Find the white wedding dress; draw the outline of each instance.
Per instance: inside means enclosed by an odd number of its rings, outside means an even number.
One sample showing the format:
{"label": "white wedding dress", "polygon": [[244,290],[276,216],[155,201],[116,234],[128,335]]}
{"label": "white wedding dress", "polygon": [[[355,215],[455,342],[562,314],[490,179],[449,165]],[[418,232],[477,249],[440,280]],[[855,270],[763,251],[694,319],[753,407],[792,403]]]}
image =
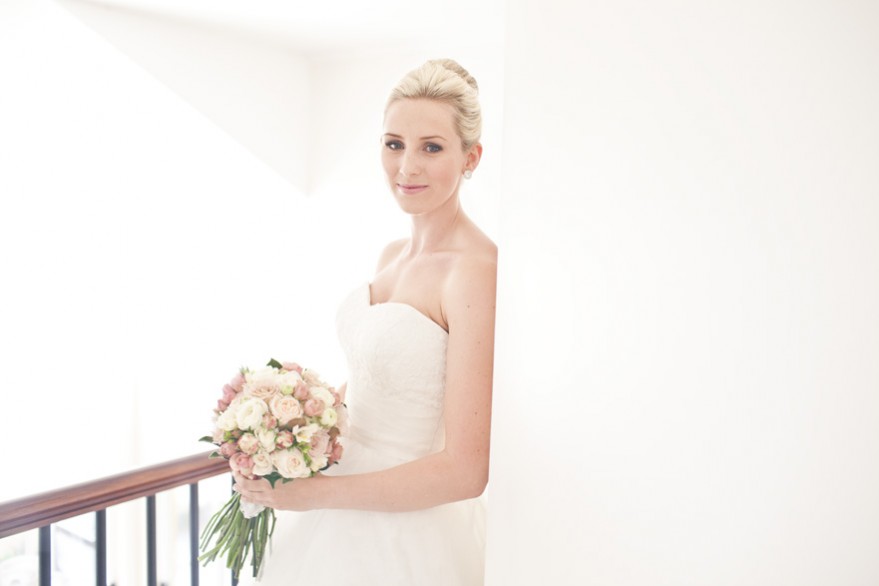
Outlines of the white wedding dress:
{"label": "white wedding dress", "polygon": [[[483,584],[484,532],[484,509],[481,497],[413,512],[379,512],[348,510],[320,510],[304,513],[280,512],[261,578],[255,583],[264,586],[471,586]],[[371,305],[369,284],[364,284],[349,295],[339,308],[337,319],[338,336],[348,358],[349,376],[346,398],[351,426],[344,440],[345,451],[340,463],[324,472],[328,475],[356,474],[389,468],[440,450],[443,446],[443,405],[447,332],[412,306],[393,302]]]}

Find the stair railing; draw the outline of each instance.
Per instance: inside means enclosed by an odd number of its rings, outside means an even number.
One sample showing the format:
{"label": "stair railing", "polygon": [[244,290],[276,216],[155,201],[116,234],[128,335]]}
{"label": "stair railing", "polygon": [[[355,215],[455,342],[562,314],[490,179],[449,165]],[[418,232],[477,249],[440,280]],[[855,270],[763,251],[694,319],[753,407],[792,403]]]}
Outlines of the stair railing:
{"label": "stair railing", "polygon": [[224,459],[208,458],[208,452],[185,457],[175,460],[11,501],[0,503],[0,539],[34,529],[39,530],[39,586],[51,586],[51,529],[53,524],[71,517],[95,513],[95,573],[97,586],[107,586],[107,547],[106,508],[141,498],[146,500],[147,535],[147,586],[157,586],[156,494],[185,485],[189,485],[189,537],[191,586],[199,586],[198,562],[199,544],[198,482],[228,472],[228,464]]}

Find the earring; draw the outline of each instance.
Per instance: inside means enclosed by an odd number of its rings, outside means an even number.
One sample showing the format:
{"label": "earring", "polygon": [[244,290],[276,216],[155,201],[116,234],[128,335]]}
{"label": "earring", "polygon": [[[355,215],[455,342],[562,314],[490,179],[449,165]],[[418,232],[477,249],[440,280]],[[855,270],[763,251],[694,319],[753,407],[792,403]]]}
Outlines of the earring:
{"label": "earring", "polygon": [[467,179],[471,179],[473,174],[472,170],[468,169],[465,169],[463,173],[464,178]]}

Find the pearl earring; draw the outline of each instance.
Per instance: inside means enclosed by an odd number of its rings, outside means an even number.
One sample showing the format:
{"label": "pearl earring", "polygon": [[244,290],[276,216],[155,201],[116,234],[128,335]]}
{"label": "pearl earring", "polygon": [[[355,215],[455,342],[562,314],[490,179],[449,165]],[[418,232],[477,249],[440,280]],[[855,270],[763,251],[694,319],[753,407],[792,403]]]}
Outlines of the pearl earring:
{"label": "pearl earring", "polygon": [[468,169],[465,169],[463,173],[464,178],[467,179],[471,179],[473,174],[472,170]]}

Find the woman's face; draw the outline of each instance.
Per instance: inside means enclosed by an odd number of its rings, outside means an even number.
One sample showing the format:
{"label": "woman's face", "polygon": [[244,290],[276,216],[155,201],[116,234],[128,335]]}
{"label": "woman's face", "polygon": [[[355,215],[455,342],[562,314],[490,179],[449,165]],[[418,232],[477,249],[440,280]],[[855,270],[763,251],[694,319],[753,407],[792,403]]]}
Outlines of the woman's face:
{"label": "woman's face", "polygon": [[403,210],[414,215],[429,213],[456,198],[463,172],[467,168],[473,169],[478,161],[477,146],[467,152],[463,152],[461,138],[456,134],[454,111],[448,104],[426,99],[401,99],[392,103],[386,112],[383,137],[382,162],[391,190]]}

